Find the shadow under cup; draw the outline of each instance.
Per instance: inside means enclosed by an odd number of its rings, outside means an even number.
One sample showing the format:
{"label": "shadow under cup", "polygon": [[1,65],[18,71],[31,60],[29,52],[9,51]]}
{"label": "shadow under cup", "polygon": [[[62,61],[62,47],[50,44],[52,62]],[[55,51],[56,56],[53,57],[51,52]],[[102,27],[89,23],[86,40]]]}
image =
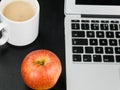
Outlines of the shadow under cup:
{"label": "shadow under cup", "polygon": [[[0,29],[3,30],[2,37],[0,40],[0,45],[2,45],[6,43],[7,41],[10,45],[11,44],[15,46],[24,46],[29,44],[33,42],[37,38],[39,30],[39,14],[40,8],[39,4],[37,0],[2,0],[0,3],[0,22],[1,20],[0,25]],[[33,7],[35,11],[34,17],[33,15],[30,19],[23,21],[14,21],[7,18],[3,15],[3,11],[6,6],[11,3],[12,3],[18,1],[22,1],[30,3]],[[19,10],[18,11],[19,13]]]}

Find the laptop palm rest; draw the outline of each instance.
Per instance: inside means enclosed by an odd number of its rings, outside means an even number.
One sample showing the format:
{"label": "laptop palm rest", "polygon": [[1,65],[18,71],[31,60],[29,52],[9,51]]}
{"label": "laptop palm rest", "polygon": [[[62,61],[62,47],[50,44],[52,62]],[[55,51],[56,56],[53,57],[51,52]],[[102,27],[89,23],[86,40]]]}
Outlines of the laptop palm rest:
{"label": "laptop palm rest", "polygon": [[[70,68],[68,72],[67,70],[68,78],[67,76],[68,82],[67,81],[68,85],[70,85],[67,90],[120,90],[119,86],[120,84],[120,68],[118,64],[118,66],[116,65],[102,65],[96,64],[98,65],[94,64],[96,65],[92,64],[77,64],[79,65],[75,64],[76,65],[72,64],[71,65],[69,64],[72,68],[73,67],[70,71]],[[78,72],[77,74],[73,74],[77,72]],[[74,87],[72,86],[73,84],[74,86]]]}

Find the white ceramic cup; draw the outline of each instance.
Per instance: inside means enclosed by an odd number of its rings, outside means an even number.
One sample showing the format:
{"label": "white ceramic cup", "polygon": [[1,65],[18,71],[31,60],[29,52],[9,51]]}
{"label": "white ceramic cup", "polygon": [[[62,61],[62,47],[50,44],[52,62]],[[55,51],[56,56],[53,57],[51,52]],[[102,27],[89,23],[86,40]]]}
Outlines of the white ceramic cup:
{"label": "white ceramic cup", "polygon": [[[35,15],[31,18],[28,20],[20,22],[13,21],[9,19],[6,18],[3,14],[3,10],[5,7],[7,5],[12,2],[16,1],[20,1],[18,0],[1,0],[0,5],[0,31],[2,31],[2,37],[0,39],[0,45],[4,45],[7,42],[12,45],[17,46],[24,46],[29,44],[33,42],[37,38],[39,30],[39,12],[40,8],[39,4],[37,0],[22,0],[30,3],[34,6],[35,10]],[[19,13],[19,10],[18,11]]]}

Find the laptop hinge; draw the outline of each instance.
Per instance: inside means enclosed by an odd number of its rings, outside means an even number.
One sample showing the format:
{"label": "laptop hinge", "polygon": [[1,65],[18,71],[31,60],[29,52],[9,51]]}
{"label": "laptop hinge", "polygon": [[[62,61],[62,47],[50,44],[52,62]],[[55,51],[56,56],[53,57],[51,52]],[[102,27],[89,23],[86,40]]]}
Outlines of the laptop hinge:
{"label": "laptop hinge", "polygon": [[120,15],[103,15],[91,14],[81,14],[81,17],[84,18],[120,18]]}

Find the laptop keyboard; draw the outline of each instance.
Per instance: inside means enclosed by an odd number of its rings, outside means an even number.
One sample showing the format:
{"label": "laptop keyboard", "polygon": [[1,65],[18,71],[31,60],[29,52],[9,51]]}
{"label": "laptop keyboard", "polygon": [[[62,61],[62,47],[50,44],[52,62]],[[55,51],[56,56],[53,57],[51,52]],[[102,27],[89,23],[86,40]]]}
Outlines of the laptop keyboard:
{"label": "laptop keyboard", "polygon": [[73,61],[76,62],[98,62],[103,63],[101,62],[112,63],[120,63],[120,21],[118,20],[71,20],[72,39],[72,43]]}

